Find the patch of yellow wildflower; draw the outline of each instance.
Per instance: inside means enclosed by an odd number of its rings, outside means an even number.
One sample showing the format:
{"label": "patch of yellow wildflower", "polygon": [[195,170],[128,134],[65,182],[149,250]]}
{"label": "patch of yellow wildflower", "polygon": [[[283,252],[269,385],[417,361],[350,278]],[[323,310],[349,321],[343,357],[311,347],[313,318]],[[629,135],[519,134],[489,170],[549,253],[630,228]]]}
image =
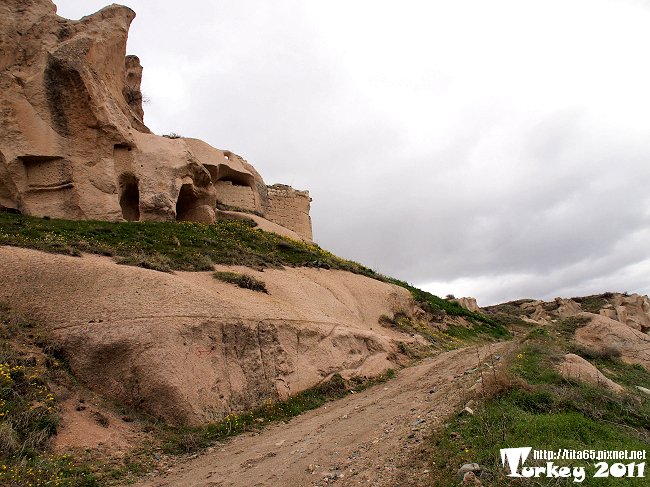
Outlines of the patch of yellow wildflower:
{"label": "patch of yellow wildflower", "polygon": [[65,456],[58,458],[53,457],[39,466],[24,463],[16,464],[0,464],[0,485],[18,485],[28,487],[40,487],[51,486],[56,487],[69,485],[69,480],[65,472],[74,468],[73,463],[69,457]]}
{"label": "patch of yellow wildflower", "polygon": [[13,366],[7,363],[0,363],[0,385],[9,385],[13,382],[12,373],[23,372],[25,367],[21,366]]}

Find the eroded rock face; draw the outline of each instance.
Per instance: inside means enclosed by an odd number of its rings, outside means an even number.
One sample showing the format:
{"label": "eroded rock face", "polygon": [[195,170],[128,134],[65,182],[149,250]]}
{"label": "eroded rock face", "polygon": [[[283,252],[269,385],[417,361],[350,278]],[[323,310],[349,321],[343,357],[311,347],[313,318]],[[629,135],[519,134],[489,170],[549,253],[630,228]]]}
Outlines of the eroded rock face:
{"label": "eroded rock face", "polygon": [[[263,179],[252,166],[236,154],[216,149],[200,140],[162,137],[152,134],[145,125],[141,91],[142,67],[137,56],[125,56],[129,27],[136,14],[127,7],[112,5],[77,21],[57,17],[55,4],[48,0],[5,0],[0,7],[0,195],[0,205],[31,215],[69,219],[130,220],[188,220],[207,223],[215,222],[217,201],[232,206],[230,200],[241,196],[246,203],[244,210],[253,211],[262,216],[274,214]],[[293,229],[303,238],[311,239],[311,226],[307,228]]]}
{"label": "eroded rock face", "polygon": [[601,315],[614,319],[646,334],[650,331],[650,301],[647,296],[642,296],[637,294],[627,295],[617,294],[613,296],[613,302],[600,310]]}
{"label": "eroded rock face", "polygon": [[416,348],[424,339],[378,325],[380,315],[411,310],[415,305],[406,289],[347,272],[309,268],[255,270],[238,268],[219,268],[250,274],[265,282],[270,294],[243,289],[214,279],[211,272],[180,272],[169,274],[116,264],[110,258],[94,256],[73,257],[0,246],[0,275],[6,277],[0,289],[0,301],[42,324],[65,355],[75,377],[98,394],[177,424],[198,424],[218,419],[234,410],[247,410],[267,400],[283,399],[330,378],[333,373],[373,377],[408,360],[400,351],[399,342]]}
{"label": "eroded rock face", "polygon": [[134,55],[127,55],[125,59],[125,84],[123,90],[123,95],[136,118],[138,122],[143,123],[144,118],[143,101],[143,96],[141,87],[143,68],[140,63],[140,59]]}
{"label": "eroded rock face", "polygon": [[459,305],[468,310],[474,312],[480,312],[480,309],[477,303],[476,298],[470,297],[462,297],[460,298],[456,298],[455,300]]}
{"label": "eroded rock face", "polygon": [[590,318],[589,323],[582,327],[578,328],[575,334],[575,339],[577,343],[593,352],[608,354],[610,349],[616,350],[621,359],[629,363],[639,364],[650,370],[650,336],[622,322],[605,316],[588,313],[583,313],[579,316],[584,316]]}

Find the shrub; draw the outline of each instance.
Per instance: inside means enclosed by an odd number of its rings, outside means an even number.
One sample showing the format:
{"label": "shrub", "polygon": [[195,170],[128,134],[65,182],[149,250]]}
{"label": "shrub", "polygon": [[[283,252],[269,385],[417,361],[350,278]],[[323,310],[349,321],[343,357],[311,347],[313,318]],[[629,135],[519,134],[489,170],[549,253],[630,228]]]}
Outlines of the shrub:
{"label": "shrub", "polygon": [[264,282],[248,274],[241,274],[233,272],[224,272],[218,271],[213,273],[213,278],[236,285],[242,288],[265,293],[269,294]]}
{"label": "shrub", "polygon": [[571,352],[581,356],[584,358],[593,360],[596,359],[601,359],[608,360],[620,358],[622,356],[622,352],[621,348],[615,345],[607,345],[600,349],[593,349],[577,344],[573,344],[570,347]]}
{"label": "shrub", "polygon": [[137,254],[131,256],[119,258],[117,261],[118,264],[142,267],[143,268],[168,273],[172,271],[169,259],[164,256],[156,255]]}

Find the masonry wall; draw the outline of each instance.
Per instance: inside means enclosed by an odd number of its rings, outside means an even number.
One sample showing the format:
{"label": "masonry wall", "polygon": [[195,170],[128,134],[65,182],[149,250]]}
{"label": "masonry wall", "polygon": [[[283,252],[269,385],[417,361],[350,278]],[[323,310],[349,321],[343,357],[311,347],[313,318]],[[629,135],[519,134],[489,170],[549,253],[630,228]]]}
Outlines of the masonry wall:
{"label": "masonry wall", "polygon": [[276,184],[267,187],[269,200],[269,207],[265,215],[265,218],[284,227],[294,231],[307,240],[312,240],[312,228],[310,214],[309,216],[311,198],[308,191],[299,191],[285,185]]}
{"label": "masonry wall", "polygon": [[256,210],[255,199],[253,191],[249,186],[235,185],[229,181],[218,181],[215,186],[217,194],[217,201],[225,205],[226,205],[252,211]]}

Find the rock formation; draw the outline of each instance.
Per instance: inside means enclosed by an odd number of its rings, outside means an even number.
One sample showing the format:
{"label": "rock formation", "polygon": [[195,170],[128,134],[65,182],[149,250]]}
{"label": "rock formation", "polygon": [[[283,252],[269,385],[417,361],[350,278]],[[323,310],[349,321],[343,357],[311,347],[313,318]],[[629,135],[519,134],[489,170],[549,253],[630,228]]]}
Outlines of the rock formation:
{"label": "rock formation", "polygon": [[[282,399],[325,381],[333,374],[373,377],[398,366],[407,358],[400,354],[400,343],[413,349],[424,343],[421,337],[378,325],[380,316],[413,310],[414,304],[407,289],[348,272],[310,268],[267,269],[263,272],[245,268],[245,272],[265,282],[270,294],[249,291],[214,279],[211,272],[179,272],[171,274],[117,264],[109,258],[87,255],[80,258],[0,246],[0,275],[5,279],[0,289],[0,302],[43,324],[52,341],[66,357],[72,372],[79,381],[103,396],[177,424],[198,424],[219,419],[232,411],[247,410],[269,400]],[[244,271],[225,267],[220,270]]]}
{"label": "rock formation", "polygon": [[480,312],[480,308],[477,303],[476,298],[472,297],[463,297],[459,298],[452,299],[456,302],[461,306],[466,309],[473,312]]}
{"label": "rock formation", "polygon": [[564,356],[557,368],[561,375],[565,378],[587,383],[598,387],[602,387],[617,393],[623,392],[623,387],[605,376],[592,364],[583,358],[575,354],[569,353]]}
{"label": "rock formation", "polygon": [[636,330],[641,331],[646,334],[650,331],[650,301],[647,296],[642,296],[634,294],[628,296],[617,294],[613,296],[612,303],[609,303],[600,310],[600,314],[609,318],[619,321]]}
{"label": "rock formation", "polygon": [[569,299],[558,298],[550,302],[535,300],[521,300],[485,308],[487,314],[498,313],[502,306],[508,307],[511,314],[515,314],[523,321],[544,327],[554,322],[567,319],[575,323],[574,339],[577,345],[593,355],[620,357],[626,363],[639,364],[650,370],[650,298],[636,294],[606,293],[605,294]]}
{"label": "rock formation", "polygon": [[214,148],[197,139],[155,136],[145,125],[141,91],[142,67],[137,56],[126,56],[127,35],[135,13],[127,7],[112,5],[77,21],[60,18],[51,0],[5,0],[0,7],[0,100],[2,115],[0,122],[0,205],[30,215],[69,219],[126,220],[186,220],[211,224],[219,217],[218,202],[227,210],[252,212],[292,231],[304,239],[311,240],[308,193],[287,188],[282,194],[272,188],[272,199],[262,178],[252,165],[236,154]]}

